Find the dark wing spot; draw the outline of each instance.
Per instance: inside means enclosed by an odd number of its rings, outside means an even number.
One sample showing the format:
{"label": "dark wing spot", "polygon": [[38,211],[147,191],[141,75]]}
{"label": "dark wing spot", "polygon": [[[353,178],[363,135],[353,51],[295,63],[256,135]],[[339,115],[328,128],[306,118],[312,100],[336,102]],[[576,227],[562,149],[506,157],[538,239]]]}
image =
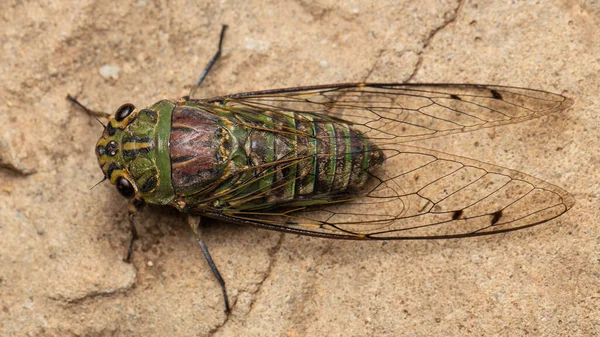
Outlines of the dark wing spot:
{"label": "dark wing spot", "polygon": [[494,99],[502,100],[503,98],[502,96],[498,91],[494,90],[490,90],[491,93]]}
{"label": "dark wing spot", "polygon": [[462,100],[460,97],[454,94],[451,94],[450,97],[451,99],[458,100]]}
{"label": "dark wing spot", "polygon": [[493,213],[493,216],[491,221],[491,225],[495,225],[499,221],[502,216],[502,210],[496,211],[498,212]]}
{"label": "dark wing spot", "polygon": [[465,211],[461,209],[461,210],[454,211],[452,215],[452,219],[454,220],[458,220],[463,214],[464,212]]}

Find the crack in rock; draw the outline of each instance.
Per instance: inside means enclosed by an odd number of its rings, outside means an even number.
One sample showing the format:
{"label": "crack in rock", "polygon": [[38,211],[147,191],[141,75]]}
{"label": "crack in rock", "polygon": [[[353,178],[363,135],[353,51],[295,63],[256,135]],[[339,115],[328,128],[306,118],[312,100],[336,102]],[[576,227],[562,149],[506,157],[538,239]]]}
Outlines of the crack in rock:
{"label": "crack in rock", "polygon": [[[247,316],[253,311],[255,304],[258,300],[258,297],[266,280],[270,278],[273,269],[278,259],[278,252],[280,251],[285,235],[284,233],[281,233],[276,245],[269,249],[269,256],[271,256],[268,267],[264,274],[264,277],[260,281],[256,283],[256,289],[251,292],[244,292],[251,295],[250,306],[249,304],[250,309],[244,314]],[[226,324],[230,319],[233,313],[229,313],[223,321],[219,324],[210,330],[207,335],[212,336],[218,333]],[[242,296],[242,291],[237,295],[238,299]],[[235,310],[236,304],[232,306],[232,311]],[[239,301],[236,299],[236,303]]]}
{"label": "crack in rock", "polygon": [[[272,257],[270,260],[269,264],[262,280],[257,283],[256,291],[252,292],[252,295],[259,295],[262,289],[264,282],[270,277],[275,264],[278,259],[278,252],[280,251],[285,235],[284,233],[281,233],[278,241],[276,245],[270,249],[269,255]],[[257,302],[256,296],[252,302],[250,303],[250,309],[247,314],[251,313],[254,308],[255,303]]]}
{"label": "crack in rock", "polygon": [[0,138],[0,167],[10,170],[23,176],[31,175],[32,174],[37,173],[37,169],[35,167],[35,163],[24,162],[22,159],[27,159],[30,155],[26,153],[18,153],[11,145],[9,139]]}
{"label": "crack in rock", "polygon": [[462,7],[464,3],[464,0],[459,0],[457,7],[453,10],[451,15],[439,26],[433,29],[424,40],[422,48],[416,53],[419,59],[413,71],[405,82],[411,82],[420,69],[423,61],[422,55],[429,46],[435,36],[441,31],[451,24],[455,22]]}

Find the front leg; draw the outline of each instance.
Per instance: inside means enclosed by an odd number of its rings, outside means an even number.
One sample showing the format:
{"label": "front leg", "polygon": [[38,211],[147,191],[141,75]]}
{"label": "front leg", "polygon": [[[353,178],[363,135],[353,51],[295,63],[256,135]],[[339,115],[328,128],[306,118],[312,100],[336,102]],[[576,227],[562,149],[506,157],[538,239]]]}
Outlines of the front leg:
{"label": "front leg", "polygon": [[123,261],[130,263],[131,257],[132,255],[134,242],[139,238],[136,227],[135,228],[134,217],[138,211],[141,211],[145,205],[143,201],[135,199],[132,199],[128,207],[128,219],[130,227],[131,233],[131,238],[127,254]]}

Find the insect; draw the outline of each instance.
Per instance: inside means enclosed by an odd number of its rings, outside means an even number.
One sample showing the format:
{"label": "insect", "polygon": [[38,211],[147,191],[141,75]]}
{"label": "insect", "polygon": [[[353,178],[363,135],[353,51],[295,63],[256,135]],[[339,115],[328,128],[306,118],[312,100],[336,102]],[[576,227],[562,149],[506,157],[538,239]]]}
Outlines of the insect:
{"label": "insect", "polygon": [[[141,110],[128,103],[123,105],[112,115],[90,111],[68,95],[70,100],[90,113],[109,119],[95,151],[105,179],[111,182],[123,196],[130,199],[129,217],[132,233],[127,259],[131,256],[133,243],[137,236],[133,219],[144,204],[169,205],[185,213],[292,233],[338,239],[363,240],[403,240],[475,237],[530,227],[558,217],[573,206],[574,198],[563,189],[520,172],[408,144],[418,140],[520,122],[563,111],[571,106],[574,101],[561,95],[530,89],[492,85],[452,84],[399,84],[363,83],[324,85],[250,92],[205,99],[192,99],[194,93],[220,54],[225,29],[224,25],[216,53],[187,97],[175,101],[163,100]],[[203,252],[222,289],[227,312],[230,308],[225,283],[199,234],[198,225],[191,225]]]}

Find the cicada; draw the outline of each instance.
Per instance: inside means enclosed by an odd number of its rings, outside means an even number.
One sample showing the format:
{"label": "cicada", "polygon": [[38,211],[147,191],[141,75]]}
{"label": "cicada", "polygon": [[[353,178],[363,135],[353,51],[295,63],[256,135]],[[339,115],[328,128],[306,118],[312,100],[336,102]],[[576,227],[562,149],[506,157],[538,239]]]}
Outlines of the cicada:
{"label": "cicada", "polygon": [[[354,83],[312,86],[251,92],[204,99],[163,100],[140,110],[127,102],[109,118],[95,151],[105,178],[111,182],[123,196],[131,200],[130,213],[133,240],[136,236],[133,216],[144,204],[167,205],[186,213],[291,233],[337,239],[364,240],[397,240],[463,238],[505,232],[533,226],[558,217],[573,206],[574,198],[563,189],[520,172],[416,146],[415,141],[451,134],[516,123],[563,111],[571,106],[574,101],[561,95],[537,90],[496,85],[385,83]],[[224,283],[197,230],[193,227],[206,258],[222,286],[227,311],[229,306]],[[220,54],[223,30],[217,53],[197,83],[197,87]]]}

